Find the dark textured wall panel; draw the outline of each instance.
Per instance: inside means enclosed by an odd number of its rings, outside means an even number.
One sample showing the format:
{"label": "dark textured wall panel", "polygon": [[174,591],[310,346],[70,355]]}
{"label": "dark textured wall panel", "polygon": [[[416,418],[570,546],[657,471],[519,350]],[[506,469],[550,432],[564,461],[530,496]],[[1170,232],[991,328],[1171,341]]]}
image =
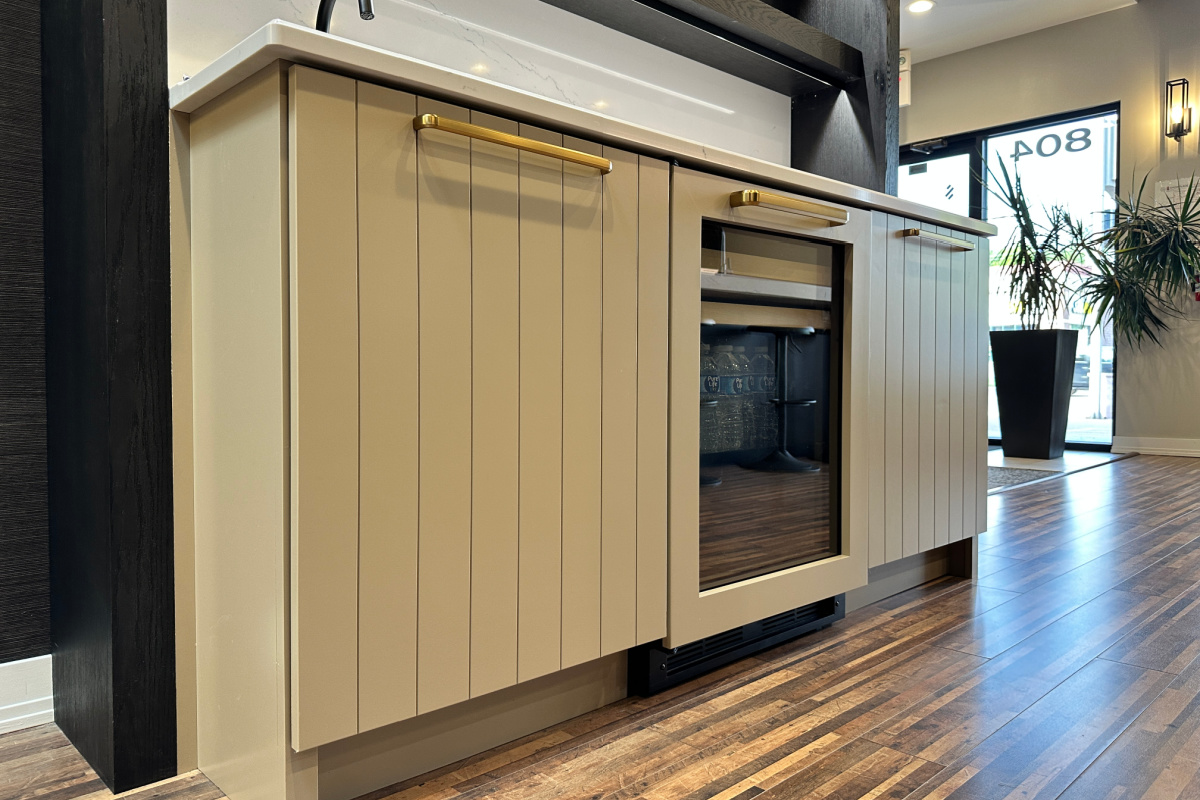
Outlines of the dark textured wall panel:
{"label": "dark textured wall panel", "polygon": [[46,479],[46,429],[42,211],[40,3],[35,0],[0,0],[0,121],[0,663],[49,653],[49,582]]}

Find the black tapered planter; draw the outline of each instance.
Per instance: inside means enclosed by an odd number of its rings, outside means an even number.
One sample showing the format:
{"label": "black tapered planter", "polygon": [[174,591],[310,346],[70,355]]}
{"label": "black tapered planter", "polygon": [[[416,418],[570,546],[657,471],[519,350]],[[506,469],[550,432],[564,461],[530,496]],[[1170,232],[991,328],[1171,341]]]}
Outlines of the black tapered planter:
{"label": "black tapered planter", "polygon": [[1037,330],[992,331],[990,334],[1003,449],[1006,456],[1039,459],[1061,458],[1064,450],[1078,335],[1078,330]]}

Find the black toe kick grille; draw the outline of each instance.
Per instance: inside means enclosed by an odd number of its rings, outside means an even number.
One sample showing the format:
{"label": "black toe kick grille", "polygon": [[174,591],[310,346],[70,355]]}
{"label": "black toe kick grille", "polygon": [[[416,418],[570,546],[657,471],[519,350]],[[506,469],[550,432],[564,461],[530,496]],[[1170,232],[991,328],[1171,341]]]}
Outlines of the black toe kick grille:
{"label": "black toe kick grille", "polygon": [[747,656],[768,649],[786,641],[829,626],[845,617],[844,595],[838,595],[672,649],[656,644],[641,645],[630,650],[628,656],[628,687],[631,694],[649,696]]}

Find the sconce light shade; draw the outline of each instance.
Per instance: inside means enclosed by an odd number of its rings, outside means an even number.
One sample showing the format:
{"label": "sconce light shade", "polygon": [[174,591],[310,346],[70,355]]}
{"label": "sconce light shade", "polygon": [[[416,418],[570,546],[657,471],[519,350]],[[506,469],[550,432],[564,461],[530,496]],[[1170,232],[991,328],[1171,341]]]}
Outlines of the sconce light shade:
{"label": "sconce light shade", "polygon": [[1164,128],[1165,136],[1177,141],[1192,131],[1192,109],[1189,104],[1188,90],[1190,85],[1186,79],[1178,79],[1167,82],[1165,97],[1165,124]]}

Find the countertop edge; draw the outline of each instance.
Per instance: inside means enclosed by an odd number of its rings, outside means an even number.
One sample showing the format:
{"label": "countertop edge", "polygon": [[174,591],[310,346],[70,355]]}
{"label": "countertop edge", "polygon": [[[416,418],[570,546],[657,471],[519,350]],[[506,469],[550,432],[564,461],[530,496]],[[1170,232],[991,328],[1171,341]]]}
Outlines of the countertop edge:
{"label": "countertop edge", "polygon": [[989,223],[955,215],[888,195],[677,137],[591,111],[369,45],[323,33],[288,22],[273,19],[195,75],[170,88],[170,108],[179,113],[191,113],[277,60],[305,65],[445,99],[464,101],[481,110],[517,117],[567,133],[659,157],[677,160],[682,166],[803,193],[857,207],[886,212],[971,234],[993,236],[997,229]]}

